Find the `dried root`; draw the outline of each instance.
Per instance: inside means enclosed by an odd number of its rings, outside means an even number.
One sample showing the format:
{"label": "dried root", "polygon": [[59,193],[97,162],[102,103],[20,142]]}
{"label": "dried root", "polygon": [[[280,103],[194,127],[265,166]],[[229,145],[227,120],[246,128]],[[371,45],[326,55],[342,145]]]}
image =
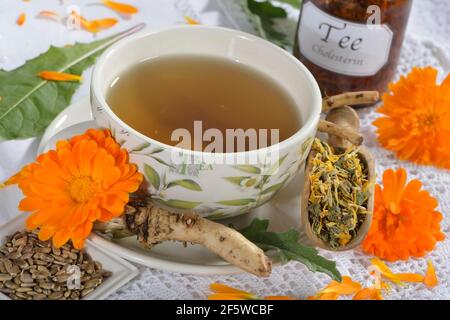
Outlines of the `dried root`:
{"label": "dried root", "polygon": [[335,136],[345,139],[352,143],[354,145],[358,146],[362,145],[364,139],[362,135],[357,131],[347,127],[341,126],[329,121],[324,120],[320,120],[318,129],[320,132],[324,132],[329,134]]}
{"label": "dried root", "polygon": [[235,230],[203,218],[193,213],[181,214],[172,213],[154,206],[144,198],[131,200],[124,215],[107,223],[98,223],[93,227],[97,231],[111,235],[117,238],[133,235],[137,235],[138,241],[149,249],[156,245],[165,241],[180,241],[188,243],[194,243],[202,245],[232,264],[246,271],[259,276],[269,276],[271,272],[271,262],[263,251]]}
{"label": "dried root", "polygon": [[350,92],[330,97],[324,98],[323,101],[322,111],[327,112],[332,109],[335,108],[348,105],[351,106],[353,105],[370,104],[377,102],[379,100],[380,96],[379,92],[375,91],[363,91],[359,92]]}

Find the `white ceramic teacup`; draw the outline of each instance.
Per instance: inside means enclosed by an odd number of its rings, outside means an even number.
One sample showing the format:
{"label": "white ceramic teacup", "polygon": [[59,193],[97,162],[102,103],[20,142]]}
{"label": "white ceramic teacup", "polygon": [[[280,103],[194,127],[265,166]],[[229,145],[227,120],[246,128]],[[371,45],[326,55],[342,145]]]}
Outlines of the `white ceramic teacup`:
{"label": "white ceramic teacup", "polygon": [[[215,219],[226,218],[244,213],[267,202],[293,178],[299,170],[304,170],[304,164],[311,147],[317,128],[321,111],[321,94],[316,81],[306,67],[291,55],[278,47],[260,38],[238,31],[216,27],[196,26],[181,26],[158,30],[145,30],[120,41],[109,48],[101,57],[96,64],[92,79],[91,102],[94,117],[98,125],[110,129],[116,140],[129,150],[131,162],[135,163],[146,177],[145,186],[155,201],[162,206],[175,211],[194,211],[205,217]],[[136,131],[117,117],[108,105],[105,98],[113,80],[119,75],[141,61],[172,54],[197,54],[230,59],[256,69],[270,76],[292,96],[298,108],[303,124],[301,128],[295,135],[273,147],[237,154],[227,154],[223,156],[235,156],[235,162],[210,163],[203,160],[212,154],[185,150],[158,142]],[[271,157],[267,156],[269,149]]]}

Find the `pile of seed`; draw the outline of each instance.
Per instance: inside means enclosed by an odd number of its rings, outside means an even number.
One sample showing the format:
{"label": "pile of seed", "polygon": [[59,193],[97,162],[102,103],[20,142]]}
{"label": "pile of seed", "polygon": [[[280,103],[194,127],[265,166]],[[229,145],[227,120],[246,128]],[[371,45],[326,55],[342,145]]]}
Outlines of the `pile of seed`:
{"label": "pile of seed", "polygon": [[[105,279],[111,276],[111,272],[103,270],[101,263],[93,260],[88,253],[75,249],[69,243],[58,249],[54,247],[50,241],[42,241],[38,239],[37,232],[21,231],[7,237],[6,242],[0,249],[0,291],[15,300],[78,300],[84,298],[102,284]],[[80,273],[80,287],[71,290],[68,287],[68,281],[73,271],[74,266],[78,266]]]}

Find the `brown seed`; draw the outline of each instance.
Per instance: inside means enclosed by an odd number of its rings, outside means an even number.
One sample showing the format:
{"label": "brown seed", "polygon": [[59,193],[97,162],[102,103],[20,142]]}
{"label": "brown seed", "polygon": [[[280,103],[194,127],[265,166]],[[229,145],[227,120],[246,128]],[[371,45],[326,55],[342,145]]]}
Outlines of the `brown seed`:
{"label": "brown seed", "polygon": [[15,289],[19,287],[20,286],[16,284],[12,281],[6,281],[4,284],[6,288]]}
{"label": "brown seed", "polygon": [[29,300],[32,298],[29,296],[25,293],[20,292],[16,292],[16,296],[19,298],[27,300]]}
{"label": "brown seed", "polygon": [[93,279],[88,281],[87,280],[84,284],[84,287],[85,289],[94,288],[101,284],[102,283],[102,279]]}
{"label": "brown seed", "polygon": [[47,272],[41,271],[37,271],[37,272],[33,274],[33,278],[35,279],[42,280],[47,279],[49,277],[49,273]]}
{"label": "brown seed", "polygon": [[102,262],[96,261],[94,263],[96,271],[104,269],[103,268],[103,267],[101,263]]}
{"label": "brown seed", "polygon": [[56,276],[53,278],[53,282],[54,281],[58,283],[62,283],[67,281],[67,279],[71,276],[68,274],[63,274],[61,275]]}
{"label": "brown seed", "polygon": [[79,300],[79,293],[75,292],[72,292],[70,296],[71,299],[74,300]]}
{"label": "brown seed", "polygon": [[23,282],[28,283],[32,283],[34,281],[31,274],[27,272],[23,272],[20,276],[20,280]]}
{"label": "brown seed", "polygon": [[43,282],[45,283],[41,283],[40,282],[39,287],[46,290],[52,290],[55,286],[55,284],[50,282]]}
{"label": "brown seed", "polygon": [[29,265],[23,258],[20,258],[15,261],[15,262],[17,266],[21,269],[25,269],[30,266]]}
{"label": "brown seed", "polygon": [[34,264],[39,265],[44,265],[44,266],[48,264],[49,263],[41,260],[34,260]]}
{"label": "brown seed", "polygon": [[90,263],[85,267],[85,271],[90,274],[94,273],[95,270],[94,263],[90,262],[92,263]]}
{"label": "brown seed", "polygon": [[15,291],[14,289],[6,288],[0,288],[0,292],[7,294],[12,293],[16,292]]}
{"label": "brown seed", "polygon": [[104,278],[108,278],[112,276],[112,272],[108,271],[103,271],[102,275]]}
{"label": "brown seed", "polygon": [[2,273],[0,275],[0,280],[1,282],[8,281],[12,279],[12,276],[10,274],[6,274]]}
{"label": "brown seed", "polygon": [[4,265],[4,263],[1,259],[0,262],[0,273],[7,273],[7,271]]}
{"label": "brown seed", "polygon": [[9,259],[15,260],[16,259],[20,258],[22,256],[21,252],[15,251],[13,252],[12,252],[6,257]]}
{"label": "brown seed", "polygon": [[20,288],[16,288],[15,291],[18,292],[25,292],[32,291],[33,289],[29,287],[18,287]]}
{"label": "brown seed", "polygon": [[13,245],[16,246],[26,245],[27,243],[28,237],[26,235],[22,235],[22,237],[18,239],[13,241]]}
{"label": "brown seed", "polygon": [[48,247],[44,247],[42,248],[36,248],[36,252],[40,253],[44,253],[46,254],[52,252],[52,248]]}
{"label": "brown seed", "polygon": [[81,296],[81,297],[85,297],[86,296],[95,290],[93,289],[95,288],[88,288],[83,290],[82,289]]}
{"label": "brown seed", "polygon": [[47,295],[40,293],[38,293],[33,296],[33,300],[43,300],[47,298]]}
{"label": "brown seed", "polygon": [[63,293],[61,292],[54,292],[50,294],[48,298],[51,300],[56,300],[62,297],[63,297]]}
{"label": "brown seed", "polygon": [[[33,247],[32,245],[28,244],[23,248],[22,252],[24,255],[27,254],[32,253]],[[26,259],[25,257],[24,259]]]}
{"label": "brown seed", "polygon": [[11,274],[11,270],[13,266],[13,265],[12,261],[8,259],[4,259],[3,262],[4,267],[7,273]]}
{"label": "brown seed", "polygon": [[61,250],[58,248],[52,247],[52,253],[57,256],[61,255]]}

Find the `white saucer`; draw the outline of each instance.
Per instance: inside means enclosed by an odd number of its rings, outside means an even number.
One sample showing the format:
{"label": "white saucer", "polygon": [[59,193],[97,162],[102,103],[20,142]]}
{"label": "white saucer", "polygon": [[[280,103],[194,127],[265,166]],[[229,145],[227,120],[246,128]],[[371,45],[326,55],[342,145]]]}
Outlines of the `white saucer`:
{"label": "white saucer", "polygon": [[[133,262],[158,269],[186,274],[209,275],[241,273],[241,270],[229,264],[199,245],[191,245],[186,248],[181,243],[168,242],[157,246],[150,251],[140,247],[137,241],[133,238],[124,239],[119,241],[109,241],[97,235],[92,235],[91,240],[105,249]],[[300,229],[300,209],[301,181],[303,177],[299,175],[269,203],[254,210],[250,213],[239,217],[221,221],[225,224],[231,223],[239,228],[249,225],[254,217],[270,220],[270,229],[274,231],[285,231],[293,228]],[[86,129],[96,127],[91,115],[89,98],[85,98],[65,109],[48,127],[41,141],[39,148],[39,153],[54,147],[56,140],[65,139],[83,133]]]}

